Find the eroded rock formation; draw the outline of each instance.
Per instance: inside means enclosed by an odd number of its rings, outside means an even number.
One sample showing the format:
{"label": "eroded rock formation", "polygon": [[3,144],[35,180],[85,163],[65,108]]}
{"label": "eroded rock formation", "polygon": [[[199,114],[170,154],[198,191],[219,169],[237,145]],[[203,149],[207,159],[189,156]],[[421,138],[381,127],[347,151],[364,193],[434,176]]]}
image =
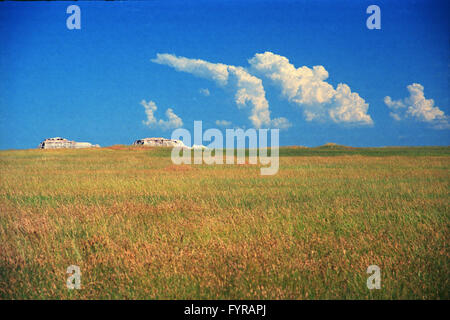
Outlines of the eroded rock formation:
{"label": "eroded rock formation", "polygon": [[84,148],[89,148],[100,147],[98,144],[94,145],[90,143],[86,142],[81,142],[71,141],[67,139],[59,137],[54,137],[56,138],[50,138],[46,139],[42,142],[40,144],[38,148],[43,149],[50,149],[69,148],[73,149]]}
{"label": "eroded rock formation", "polygon": [[134,142],[133,145],[143,146],[160,147],[185,147],[185,146],[182,141],[163,138],[142,138],[144,139],[139,139]]}

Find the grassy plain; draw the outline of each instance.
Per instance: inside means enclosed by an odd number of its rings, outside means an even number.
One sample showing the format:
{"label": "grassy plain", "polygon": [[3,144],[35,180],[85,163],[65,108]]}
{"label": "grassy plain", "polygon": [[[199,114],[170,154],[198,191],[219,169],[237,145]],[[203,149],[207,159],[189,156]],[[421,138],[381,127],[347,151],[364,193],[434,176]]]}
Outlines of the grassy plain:
{"label": "grassy plain", "polygon": [[[280,170],[276,176],[261,176],[258,165],[172,165],[170,150],[118,146],[109,148],[78,150],[13,150],[0,152],[0,299],[123,299],[404,299],[450,299],[449,262],[450,212],[449,208],[450,148],[284,148],[280,150]],[[366,268],[373,263],[381,268],[381,290],[368,290]],[[66,269],[70,264],[81,267],[81,290],[68,290]]]}

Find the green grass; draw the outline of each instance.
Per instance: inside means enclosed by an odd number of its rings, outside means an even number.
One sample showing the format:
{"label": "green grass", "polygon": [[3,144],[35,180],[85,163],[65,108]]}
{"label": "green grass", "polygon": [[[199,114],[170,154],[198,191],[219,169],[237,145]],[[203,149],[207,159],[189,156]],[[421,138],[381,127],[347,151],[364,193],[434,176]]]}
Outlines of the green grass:
{"label": "green grass", "polygon": [[[339,146],[312,148],[280,148],[280,171],[275,176],[261,176],[258,165],[172,165],[169,150],[117,146],[109,148],[78,150],[21,150],[0,152],[0,298],[9,299],[245,299],[449,299],[449,181],[450,147],[351,148]],[[82,290],[66,289],[66,268],[70,265],[80,265]],[[366,268],[374,263],[381,268],[381,290],[368,290]]]}
{"label": "green grass", "polygon": [[329,156],[352,155],[358,155],[376,157],[399,156],[448,156],[450,152],[449,147],[399,147],[365,148],[353,148],[342,146],[320,146],[322,147],[310,148],[280,148],[280,156]]}

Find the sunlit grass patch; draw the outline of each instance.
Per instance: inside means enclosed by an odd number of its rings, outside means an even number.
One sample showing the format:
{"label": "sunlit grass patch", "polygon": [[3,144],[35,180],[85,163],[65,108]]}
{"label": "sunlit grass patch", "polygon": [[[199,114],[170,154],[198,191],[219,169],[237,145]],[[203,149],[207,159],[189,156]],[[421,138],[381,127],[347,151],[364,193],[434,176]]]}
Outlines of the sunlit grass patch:
{"label": "sunlit grass patch", "polygon": [[[65,299],[156,298],[195,299],[199,298],[298,299],[327,298],[348,299],[449,298],[450,287],[447,279],[449,272],[449,148],[326,149],[281,148],[280,169],[275,176],[260,176],[260,165],[173,165],[170,159],[170,149],[117,146],[90,150],[28,150],[0,152],[0,297],[4,299],[59,298]],[[366,269],[373,263],[382,269],[382,289],[369,291],[366,286]],[[65,285],[67,266],[79,265],[82,273],[82,290],[68,290]]]}

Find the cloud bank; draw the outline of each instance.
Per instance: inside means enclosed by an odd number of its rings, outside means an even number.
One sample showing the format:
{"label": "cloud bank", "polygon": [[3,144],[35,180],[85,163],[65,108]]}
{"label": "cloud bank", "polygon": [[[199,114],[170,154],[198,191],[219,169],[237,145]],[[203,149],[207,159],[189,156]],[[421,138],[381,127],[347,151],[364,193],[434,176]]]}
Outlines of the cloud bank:
{"label": "cloud bank", "polygon": [[262,80],[248,73],[244,68],[220,63],[213,63],[198,59],[191,59],[170,54],[157,54],[157,57],[151,62],[169,66],[178,71],[187,72],[197,76],[215,81],[218,85],[231,87],[235,92],[235,102],[238,107],[250,106],[251,110],[249,118],[255,128],[268,127],[280,128],[281,129],[287,128],[291,125],[287,119],[281,118],[271,119],[269,104],[265,96],[265,91],[262,84]]}
{"label": "cloud bank", "polygon": [[289,101],[299,106],[303,111],[307,121],[318,120],[331,120],[337,123],[341,123],[363,125],[372,125],[373,121],[367,113],[368,109],[368,104],[356,92],[352,92],[349,86],[341,83],[334,89],[332,85],[325,81],[328,77],[328,71],[322,66],[314,66],[312,69],[305,66],[297,68],[285,57],[269,52],[261,53],[248,60],[252,69],[257,73],[269,78],[272,82],[281,87],[282,95]]}
{"label": "cloud bank", "polygon": [[171,108],[168,108],[165,113],[168,120],[156,119],[154,112],[156,112],[157,108],[156,104],[152,101],[147,102],[143,99],[140,104],[144,107],[147,118],[147,120],[142,122],[148,127],[153,128],[158,127],[164,130],[172,129],[182,127],[183,123],[181,118],[175,114]]}
{"label": "cloud bank", "polygon": [[414,83],[407,86],[409,96],[403,99],[396,100],[392,100],[390,96],[386,96],[384,99],[385,104],[392,110],[390,114],[395,120],[399,121],[408,118],[414,119],[414,120],[430,124],[433,128],[440,129],[450,129],[449,118],[440,108],[434,105],[434,99],[426,99],[424,95],[424,87],[420,84]]}

